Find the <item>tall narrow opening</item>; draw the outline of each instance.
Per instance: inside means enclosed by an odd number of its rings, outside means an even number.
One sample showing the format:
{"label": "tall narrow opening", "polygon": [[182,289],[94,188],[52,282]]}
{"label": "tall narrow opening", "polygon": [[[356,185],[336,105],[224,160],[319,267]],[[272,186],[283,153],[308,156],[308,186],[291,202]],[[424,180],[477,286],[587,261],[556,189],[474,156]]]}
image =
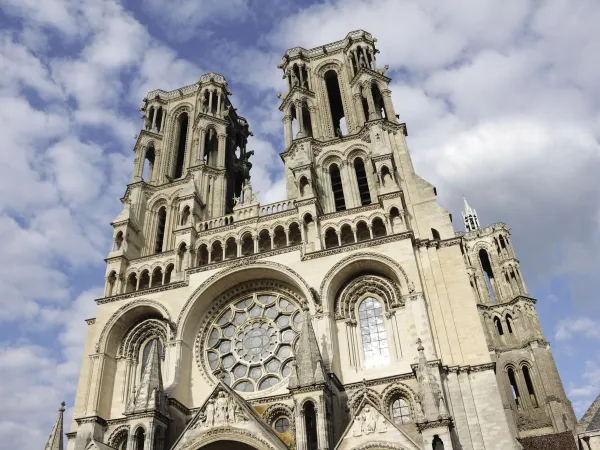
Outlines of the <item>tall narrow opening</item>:
{"label": "tall narrow opening", "polygon": [[339,242],[337,233],[336,233],[335,229],[331,228],[330,228],[326,230],[325,235],[325,247],[327,248],[331,248],[339,246]]}
{"label": "tall narrow opening", "polygon": [[177,151],[175,161],[175,165],[174,178],[181,178],[183,171],[184,162],[186,146],[186,142],[188,129],[188,117],[187,113],[182,113],[178,118],[178,135],[176,150]]}
{"label": "tall narrow opening", "polygon": [[204,151],[204,160],[205,164],[213,167],[217,167],[218,144],[217,133],[213,128],[209,128],[205,136]]}
{"label": "tall narrow opening", "polygon": [[308,137],[312,137],[313,135],[311,116],[308,106],[306,102],[303,102],[302,105],[301,109],[302,113],[302,119],[304,131],[306,136]]}
{"label": "tall narrow opening", "polygon": [[145,433],[143,429],[144,428],[138,428],[138,429],[135,434],[135,450],[144,450],[145,437]]}
{"label": "tall narrow opening", "polygon": [[145,270],[141,273],[139,281],[139,290],[146,289],[150,287],[150,278],[149,271]]}
{"label": "tall narrow opening", "polygon": [[360,158],[356,158],[354,161],[354,166],[358,187],[360,199],[362,205],[367,205],[371,204],[371,199],[368,182],[367,176],[363,160]]}
{"label": "tall narrow opening", "polygon": [[337,211],[345,210],[346,208],[343,189],[341,177],[339,169],[336,164],[332,164],[329,169],[332,189],[334,201],[335,209]]}
{"label": "tall narrow opening", "polygon": [[511,334],[513,333],[512,322],[512,318],[509,313],[508,315],[507,313],[506,317],[506,321],[508,333]]}
{"label": "tall narrow opening", "polygon": [[300,228],[298,224],[294,222],[290,225],[289,230],[289,241],[290,245],[297,245],[301,243],[302,241],[301,233]]}
{"label": "tall narrow opening", "polygon": [[307,450],[317,450],[318,448],[317,429],[315,407],[312,402],[309,401],[304,404],[304,408],[305,426],[306,436]]}
{"label": "tall narrow opening", "polygon": [[496,327],[497,331],[500,336],[504,335],[504,333],[501,321],[498,317],[495,317],[494,319],[494,323]]}
{"label": "tall narrow opening", "polygon": [[197,264],[198,266],[202,266],[208,263],[208,249],[206,244],[202,244],[198,249],[197,254]]}
{"label": "tall narrow opening", "polygon": [[432,450],[444,450],[444,446],[443,442],[439,436],[437,435],[435,435],[433,440],[432,443]]}
{"label": "tall narrow opening", "polygon": [[155,119],[156,132],[160,132],[162,128],[163,112],[163,111],[162,107],[159,107],[156,111],[156,121]]}
{"label": "tall narrow opening", "polygon": [[431,228],[432,236],[434,240],[440,240],[440,235],[438,230],[434,228]]}
{"label": "tall narrow opening", "polygon": [[147,148],[144,159],[144,163],[142,175],[143,180],[148,182],[152,181],[152,178],[155,160],[155,151],[152,145]]}
{"label": "tall narrow opening", "polygon": [[169,284],[171,281],[171,276],[174,269],[174,265],[173,264],[169,264],[166,269],[164,277],[164,284]]}
{"label": "tall narrow opening", "polygon": [[107,281],[107,285],[108,283],[107,290],[107,295],[105,296],[110,296],[114,295],[115,291],[116,281],[116,274],[114,271],[108,276]]}
{"label": "tall narrow opening", "polygon": [[340,87],[337,73],[333,70],[329,70],[324,74],[324,78],[327,90],[332,121],[335,136],[340,137],[347,134],[347,130]]}
{"label": "tall narrow opening", "polygon": [[251,233],[248,232],[243,235],[241,243],[241,252],[242,256],[246,256],[251,255],[254,253],[254,240],[251,234]]}
{"label": "tall narrow opening", "polygon": [[162,268],[160,267],[156,267],[158,268],[155,268],[152,274],[151,285],[151,287],[155,287],[160,286],[163,284],[163,275]]}
{"label": "tall narrow opening", "polygon": [[521,402],[520,395],[516,380],[515,374],[513,368],[508,368],[507,373],[510,385],[513,398],[517,407],[517,409],[521,409]]}
{"label": "tall narrow opening", "polygon": [[135,273],[131,273],[133,274],[130,274],[127,280],[127,282],[125,292],[128,293],[136,291],[137,287],[137,276]]}
{"label": "tall narrow opening", "polygon": [[479,251],[479,256],[482,268],[484,272],[485,278],[486,283],[489,291],[492,303],[496,303],[495,290],[495,282],[494,275],[488,253],[484,248]]}
{"label": "tall narrow opening", "polygon": [[166,219],[166,207],[161,207],[158,212],[157,219],[157,231],[155,243],[155,253],[159,253],[163,251],[164,239]]}
{"label": "tall narrow opening", "polygon": [[377,84],[373,83],[371,87],[371,90],[377,118],[387,118],[384,106],[383,98],[381,94],[380,90]]}
{"label": "tall narrow opening", "polygon": [[523,374],[528,392],[529,397],[534,408],[538,408],[538,402],[536,397],[532,380],[530,375],[530,371],[528,366],[524,365],[522,368]]}

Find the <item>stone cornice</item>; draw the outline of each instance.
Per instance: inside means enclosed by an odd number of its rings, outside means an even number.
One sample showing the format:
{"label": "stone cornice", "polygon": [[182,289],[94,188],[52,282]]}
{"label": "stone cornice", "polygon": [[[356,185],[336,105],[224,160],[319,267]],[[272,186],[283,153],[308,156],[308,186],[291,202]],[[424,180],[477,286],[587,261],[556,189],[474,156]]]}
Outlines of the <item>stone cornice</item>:
{"label": "stone cornice", "polygon": [[321,46],[309,49],[306,49],[302,47],[296,47],[288,49],[284,54],[282,63],[277,68],[284,68],[287,64],[289,62],[297,58],[310,59],[318,59],[328,55],[334,54],[344,50],[354,43],[359,42],[365,42],[371,45],[373,45],[376,41],[370,33],[360,29],[349,32],[344,39]]}
{"label": "stone cornice", "polygon": [[390,193],[382,194],[378,196],[379,201],[382,202],[383,200],[387,200],[403,196],[403,192],[402,190],[398,190]]}
{"label": "stone cornice", "polygon": [[288,210],[273,214],[261,216],[259,216],[258,221],[259,223],[269,221],[274,219],[278,219],[283,217],[292,216],[297,214],[297,210],[295,209],[290,209]]}
{"label": "stone cornice", "polygon": [[359,213],[364,212],[376,210],[380,209],[381,205],[378,203],[372,203],[372,204],[344,210],[335,212],[329,213],[319,216],[319,219],[322,221]]}
{"label": "stone cornice", "polygon": [[398,381],[404,381],[417,378],[413,372],[406,373],[392,376],[351,383],[343,385],[346,390],[350,390],[359,389],[364,386],[369,387],[383,385],[387,384],[391,384]]}
{"label": "stone cornice", "polygon": [[96,320],[96,318],[91,318],[89,319],[85,319],[85,320],[87,324],[87,325],[91,325],[95,324]]}
{"label": "stone cornice", "polygon": [[322,257],[330,256],[335,254],[371,247],[375,245],[379,245],[411,238],[413,237],[413,232],[411,231],[401,233],[392,235],[388,235],[384,237],[371,239],[357,243],[349,244],[305,254],[301,258],[302,261],[306,261]]}
{"label": "stone cornice", "polygon": [[452,419],[450,418],[443,418],[445,419],[440,419],[435,421],[419,422],[415,423],[420,432],[427,429],[438,428],[443,427],[448,428],[452,426]]}
{"label": "stone cornice", "polygon": [[551,346],[548,340],[538,338],[534,338],[519,345],[503,348],[497,348],[491,345],[491,350],[498,354],[507,353],[516,350],[521,350],[530,346],[531,344],[536,343],[542,346]]}
{"label": "stone cornice", "polygon": [[505,307],[512,306],[520,302],[527,303],[534,305],[537,303],[537,300],[528,296],[518,295],[510,301],[493,305],[477,304],[477,308],[480,310],[490,311],[499,310],[503,309]]}
{"label": "stone cornice", "polygon": [[169,257],[174,256],[176,254],[175,250],[171,250],[159,253],[155,253],[137,258],[129,260],[129,264],[136,264],[158,260]]}
{"label": "stone cornice", "polygon": [[128,293],[118,294],[113,296],[100,298],[95,300],[98,305],[108,303],[114,302],[149,294],[153,294],[159,292],[180,288],[188,285],[188,281],[182,281],[178,282],[175,282],[160,286],[136,291]]}
{"label": "stone cornice", "polygon": [[351,87],[355,85],[359,79],[364,74],[368,76],[376,78],[381,81],[387,84],[386,85],[392,81],[390,78],[368,67],[361,67],[359,70],[350,82]]}
{"label": "stone cornice", "polygon": [[314,98],[316,94],[311,90],[307,89],[300,86],[294,86],[287,94],[283,99],[281,104],[278,110],[283,111],[293,100],[293,94],[296,93]]}
{"label": "stone cornice", "polygon": [[458,365],[454,366],[442,366],[443,370],[447,373],[473,373],[491,370],[495,371],[496,365],[495,361],[494,362],[486,363],[475,365],[468,365],[462,366]]}
{"label": "stone cornice", "polygon": [[85,416],[87,417],[75,418],[76,423],[80,426],[83,424],[92,423],[96,423],[101,425],[105,427],[107,426],[107,421],[101,417],[99,416]]}

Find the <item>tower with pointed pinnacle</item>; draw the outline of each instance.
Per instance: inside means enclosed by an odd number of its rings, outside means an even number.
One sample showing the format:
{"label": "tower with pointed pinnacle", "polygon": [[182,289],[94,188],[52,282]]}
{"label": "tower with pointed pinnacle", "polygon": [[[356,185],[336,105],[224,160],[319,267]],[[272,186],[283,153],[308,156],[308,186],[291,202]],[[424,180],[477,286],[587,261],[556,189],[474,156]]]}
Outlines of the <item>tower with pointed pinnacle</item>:
{"label": "tower with pointed pinnacle", "polygon": [[[438,202],[436,188],[416,174],[407,143],[407,128],[395,112],[388,67],[378,62],[377,40],[365,30],[355,30],[335,42],[312,48],[294,47],[286,51],[280,63],[286,90],[279,95],[284,137],[280,155],[287,198],[261,205],[251,176],[251,137],[248,122],[234,109],[228,84],[224,76],[212,72],[179,89],[150,91],[142,104],[143,123],[132,154],[133,175],[122,199],[123,209],[113,222],[113,244],[106,259],[105,290],[88,330],[67,449],[172,450],[369,450],[517,450],[516,439],[572,429],[574,418],[529,298],[504,224],[481,228],[475,211],[465,202],[465,232],[455,233],[449,213]],[[512,334],[492,337],[496,316]],[[519,390],[519,407],[511,398],[509,378]]]}

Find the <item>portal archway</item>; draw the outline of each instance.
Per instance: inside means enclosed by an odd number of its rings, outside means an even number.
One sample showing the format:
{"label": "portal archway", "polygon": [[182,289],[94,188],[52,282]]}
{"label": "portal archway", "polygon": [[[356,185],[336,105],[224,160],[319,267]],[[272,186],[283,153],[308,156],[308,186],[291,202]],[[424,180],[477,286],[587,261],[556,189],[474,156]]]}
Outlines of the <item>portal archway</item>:
{"label": "portal archway", "polygon": [[221,441],[216,441],[199,448],[198,450],[257,450],[256,448],[246,443],[230,440],[219,440]]}

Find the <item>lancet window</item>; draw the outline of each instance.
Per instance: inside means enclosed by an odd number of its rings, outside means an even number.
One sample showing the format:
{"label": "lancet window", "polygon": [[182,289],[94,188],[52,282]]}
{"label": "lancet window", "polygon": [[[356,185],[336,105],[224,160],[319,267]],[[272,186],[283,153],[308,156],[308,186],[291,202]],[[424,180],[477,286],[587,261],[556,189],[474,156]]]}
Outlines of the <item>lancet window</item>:
{"label": "lancet window", "polygon": [[363,160],[360,158],[356,158],[354,161],[354,166],[357,182],[361,205],[367,205],[371,204],[371,198],[370,194],[368,181],[366,172]]}
{"label": "lancet window", "polygon": [[336,164],[332,164],[329,168],[330,179],[334,202],[334,206],[336,211],[346,210],[346,207],[343,188],[341,176],[339,168]]}
{"label": "lancet window", "polygon": [[385,326],[383,318],[383,309],[381,303],[373,297],[367,297],[360,305],[358,310],[363,348],[364,363],[366,367],[373,367],[389,363],[389,349]]}
{"label": "lancet window", "polygon": [[398,397],[391,403],[391,413],[390,415],[395,423],[399,425],[411,423],[412,421],[411,409],[410,405],[408,401],[402,397]]}
{"label": "lancet window", "polygon": [[173,175],[175,179],[182,177],[186,149],[186,145],[188,129],[188,123],[189,121],[187,113],[182,113],[177,119],[177,137],[176,142],[175,153],[175,167]]}
{"label": "lancet window", "polygon": [[163,251],[164,243],[165,232],[166,220],[166,207],[161,207],[158,212],[157,217],[157,228],[155,246],[155,253],[159,253]]}
{"label": "lancet window", "polygon": [[334,137],[341,137],[348,134],[347,129],[345,113],[343,105],[342,96],[337,72],[333,70],[329,70],[324,74],[324,78],[329,102],[330,111],[334,133]]}

